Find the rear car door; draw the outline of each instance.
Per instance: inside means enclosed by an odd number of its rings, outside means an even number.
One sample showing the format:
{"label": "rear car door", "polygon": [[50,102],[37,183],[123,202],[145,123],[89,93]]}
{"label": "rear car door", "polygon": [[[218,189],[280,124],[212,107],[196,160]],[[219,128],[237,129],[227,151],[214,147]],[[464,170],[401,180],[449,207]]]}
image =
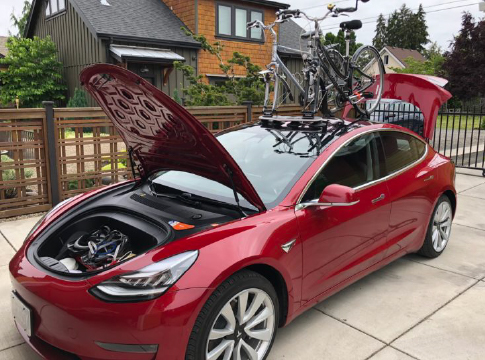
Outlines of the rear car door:
{"label": "rear car door", "polygon": [[386,160],[382,167],[387,176],[387,180],[392,208],[390,216],[389,241],[387,255],[391,255],[409,246],[415,246],[420,244],[424,238],[436,193],[433,187],[436,175],[434,169],[427,158],[427,145],[420,139],[408,133],[397,131],[379,131],[380,136],[377,140],[378,146],[382,146]]}
{"label": "rear car door", "polygon": [[379,261],[383,256],[380,249],[386,245],[390,211],[389,193],[385,181],[378,181],[382,177],[380,165],[384,158],[379,161],[378,150],[373,132],[360,136],[338,150],[318,174],[303,197],[302,202],[311,201],[318,198],[325,187],[331,184],[339,184],[354,188],[360,201],[356,205],[341,207],[333,206],[310,207],[296,211],[303,247],[303,269],[304,273],[302,295],[305,301],[313,299],[346,279]]}

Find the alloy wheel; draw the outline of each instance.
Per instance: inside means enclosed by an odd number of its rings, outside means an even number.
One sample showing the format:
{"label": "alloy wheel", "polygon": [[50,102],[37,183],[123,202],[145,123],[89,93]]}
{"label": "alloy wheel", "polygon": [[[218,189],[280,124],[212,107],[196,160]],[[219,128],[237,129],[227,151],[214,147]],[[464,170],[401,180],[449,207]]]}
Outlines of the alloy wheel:
{"label": "alloy wheel", "polygon": [[435,213],[433,221],[432,234],[432,243],[433,247],[436,252],[440,252],[444,250],[449,239],[451,230],[452,216],[452,210],[450,205],[447,201],[443,201],[438,207]]}
{"label": "alloy wheel", "polygon": [[271,344],[274,335],[275,315],[275,307],[270,297],[265,291],[255,288],[250,288],[242,291],[237,294],[223,306],[212,325],[207,342],[206,349],[206,360],[260,360],[264,358]]}

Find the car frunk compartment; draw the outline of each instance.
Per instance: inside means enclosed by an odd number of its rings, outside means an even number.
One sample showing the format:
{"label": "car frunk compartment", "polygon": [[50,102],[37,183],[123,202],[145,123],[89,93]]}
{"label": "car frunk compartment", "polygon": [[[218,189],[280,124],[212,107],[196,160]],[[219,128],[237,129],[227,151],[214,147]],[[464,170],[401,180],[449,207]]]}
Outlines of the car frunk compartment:
{"label": "car frunk compartment", "polygon": [[124,211],[115,211],[111,209],[107,211],[101,211],[91,212],[77,217],[63,225],[41,243],[37,251],[37,260],[44,266],[55,272],[75,274],[87,274],[101,271],[114,266],[141,254],[158,245],[166,242],[172,235],[171,227],[164,222],[154,222]]}

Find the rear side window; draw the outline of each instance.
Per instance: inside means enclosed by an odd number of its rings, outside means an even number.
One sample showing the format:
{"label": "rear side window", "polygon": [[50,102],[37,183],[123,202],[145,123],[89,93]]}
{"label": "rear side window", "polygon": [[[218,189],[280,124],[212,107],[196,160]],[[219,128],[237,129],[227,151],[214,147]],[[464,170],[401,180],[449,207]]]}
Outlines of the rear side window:
{"label": "rear side window", "polygon": [[386,160],[385,163],[385,171],[387,174],[391,174],[404,168],[418,160],[424,155],[426,147],[425,143],[411,135],[399,132],[386,131],[380,133],[381,142]]}
{"label": "rear side window", "polygon": [[368,134],[357,138],[339,150],[329,161],[317,176],[307,191],[302,200],[303,202],[318,199],[325,187],[331,184],[336,184],[343,185],[354,188],[372,181],[379,177],[378,162],[375,160],[376,154],[374,139],[374,134]]}

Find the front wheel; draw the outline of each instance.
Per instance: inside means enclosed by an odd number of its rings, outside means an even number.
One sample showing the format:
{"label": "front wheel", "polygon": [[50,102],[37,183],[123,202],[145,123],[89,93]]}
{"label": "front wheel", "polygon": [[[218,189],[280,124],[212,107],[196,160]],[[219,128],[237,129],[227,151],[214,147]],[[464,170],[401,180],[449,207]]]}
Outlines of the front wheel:
{"label": "front wheel", "polygon": [[196,321],[188,343],[186,355],[186,360],[219,360],[234,359],[261,360],[266,359],[273,344],[278,324],[279,305],[275,290],[269,281],[257,273],[250,271],[242,271],[233,275],[218,287],[204,305]]}
{"label": "front wheel", "polygon": [[[350,101],[358,113],[362,115],[367,116],[376,110],[379,105],[383,93],[384,83],[385,68],[379,53],[375,47],[371,46],[361,46],[354,54],[351,61],[353,67],[351,75],[352,88],[351,89]],[[375,88],[373,101],[371,102],[371,106],[366,109],[362,109],[358,104],[364,99],[363,94],[372,86],[377,82],[377,84]]]}

